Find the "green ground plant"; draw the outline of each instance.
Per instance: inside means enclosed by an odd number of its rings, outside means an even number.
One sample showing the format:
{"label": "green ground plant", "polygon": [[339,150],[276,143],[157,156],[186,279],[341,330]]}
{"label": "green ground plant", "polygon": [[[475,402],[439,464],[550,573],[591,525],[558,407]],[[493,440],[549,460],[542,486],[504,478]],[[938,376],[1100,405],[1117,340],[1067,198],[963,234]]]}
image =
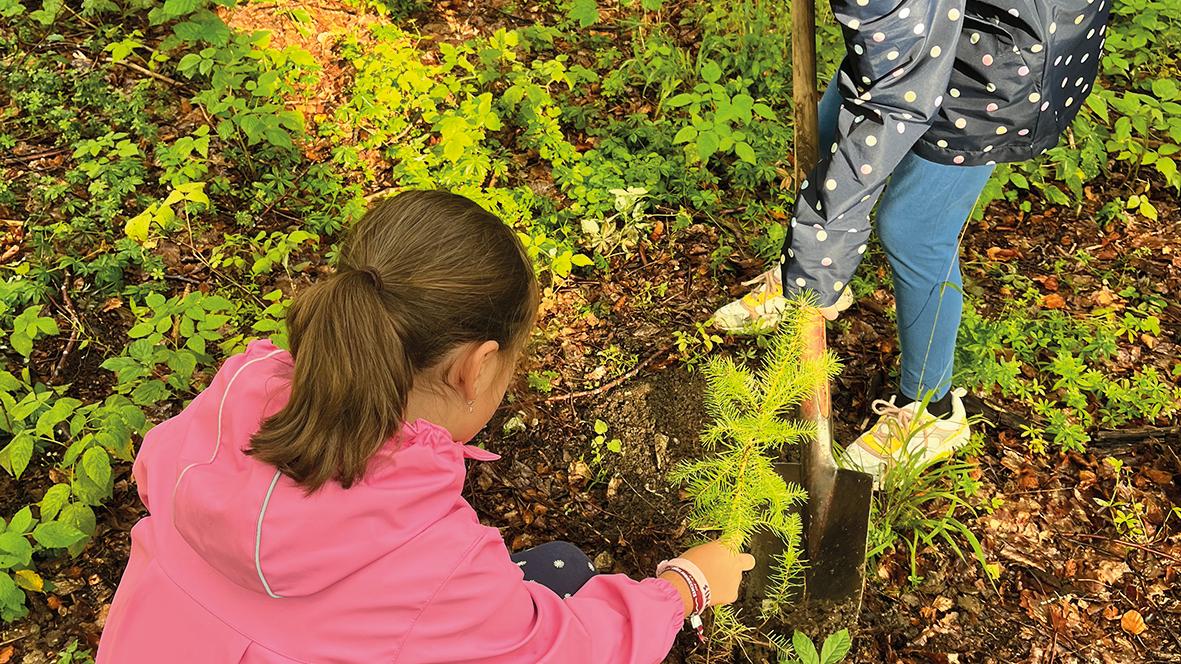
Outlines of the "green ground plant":
{"label": "green ground plant", "polygon": [[1050,444],[1061,450],[1083,450],[1095,426],[1114,428],[1139,420],[1154,421],[1181,413],[1181,389],[1171,384],[1153,367],[1137,368],[1118,378],[1103,369],[1116,353],[1121,334],[1136,334],[1144,330],[1159,333],[1159,318],[1132,310],[1117,317],[1111,310],[1085,318],[1070,317],[1060,311],[1039,309],[1020,299],[995,318],[985,318],[973,308],[966,308],[957,346],[957,382],[969,388],[994,389],[1003,395],[1029,404],[1033,413],[1029,423],[1021,427],[1035,453],[1044,453]]}
{"label": "green ground plant", "polygon": [[790,649],[785,646],[781,648],[782,652],[779,660],[780,664],[837,664],[844,660],[852,645],[852,641],[847,629],[843,629],[826,637],[819,650],[808,636],[798,631],[794,633],[791,644]]}
{"label": "green ground plant", "polygon": [[922,431],[921,427],[909,432],[899,432],[895,435],[905,436],[901,449],[908,450],[882,477],[880,489],[875,493],[872,505],[867,553],[868,565],[872,568],[882,554],[903,547],[907,550],[910,566],[909,580],[916,585],[922,581],[918,566],[918,555],[929,546],[946,546],[962,560],[967,560],[969,554],[977,561],[987,576],[992,577],[994,568],[988,563],[981,542],[962,519],[975,516],[977,510],[972,503],[980,485],[972,476],[976,466],[960,458],[977,452],[981,445],[979,439],[953,459],[924,459],[917,452]]}

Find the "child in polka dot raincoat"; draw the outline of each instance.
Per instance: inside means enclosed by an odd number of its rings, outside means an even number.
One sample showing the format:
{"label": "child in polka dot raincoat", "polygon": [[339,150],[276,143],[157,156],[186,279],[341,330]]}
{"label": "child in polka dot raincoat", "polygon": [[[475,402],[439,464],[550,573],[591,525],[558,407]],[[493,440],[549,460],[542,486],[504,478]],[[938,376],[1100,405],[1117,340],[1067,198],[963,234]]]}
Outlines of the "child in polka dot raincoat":
{"label": "child in polka dot raincoat", "polygon": [[[790,223],[779,266],[754,281],[757,290],[717,311],[713,320],[723,330],[766,329],[778,320],[793,293],[812,291],[830,318],[850,303],[846,288],[868,247],[871,226],[875,226],[893,273],[901,351],[901,372],[897,394],[873,404],[881,419],[848,450],[853,464],[878,476],[904,453],[897,431],[915,431],[920,450],[929,457],[945,456],[968,440],[969,431],[959,392],[951,390],[955,339],[962,308],[958,235],[996,164],[1032,159],[1055,145],[1091,91],[1101,56],[1112,0],[830,0],[848,52],[820,104],[821,158],[799,187],[796,213]],[[877,204],[876,225],[870,222]]]}
{"label": "child in polka dot raincoat", "polygon": [[148,514],[131,531],[131,557],[112,603],[97,654],[97,664],[534,664],[657,664],[667,655],[687,616],[695,624],[706,607],[735,601],[742,572],[753,567],[754,559],[715,542],[693,547],[640,580],[596,570],[575,546],[558,542],[510,555],[497,527],[482,525],[462,493],[468,463],[495,462],[497,454],[468,444],[496,412],[537,312],[537,287],[530,261],[512,229],[467,199],[443,192],[407,192],[379,203],[349,232],[335,275],[300,291],[287,316],[291,351],[261,339],[225,362],[208,387],[180,413],[147,433],[134,465],[135,485]]}

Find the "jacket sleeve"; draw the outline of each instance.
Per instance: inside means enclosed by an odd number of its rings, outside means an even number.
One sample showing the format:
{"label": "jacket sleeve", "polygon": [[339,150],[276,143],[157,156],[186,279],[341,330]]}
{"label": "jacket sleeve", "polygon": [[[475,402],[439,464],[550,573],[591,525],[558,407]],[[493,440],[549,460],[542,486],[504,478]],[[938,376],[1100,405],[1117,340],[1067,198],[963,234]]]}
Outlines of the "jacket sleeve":
{"label": "jacket sleeve", "polygon": [[829,154],[823,154],[798,193],[796,214],[791,222],[784,254],[784,284],[786,292],[816,291],[820,307],[834,304],[858,267],[870,234],[869,216],[891,173],[933,122],[950,79],[966,0],[831,0],[832,10],[843,27],[847,53],[837,75],[841,104],[834,143]]}
{"label": "jacket sleeve", "polygon": [[493,664],[529,662],[564,664],[657,664],[665,659],[684,620],[682,599],[670,583],[657,579],[636,581],[624,575],[596,575],[575,594],[564,599],[538,583],[524,581],[522,571],[512,561],[500,535],[494,529],[456,569],[418,619],[403,648],[404,656],[416,662],[444,662],[465,661]]}

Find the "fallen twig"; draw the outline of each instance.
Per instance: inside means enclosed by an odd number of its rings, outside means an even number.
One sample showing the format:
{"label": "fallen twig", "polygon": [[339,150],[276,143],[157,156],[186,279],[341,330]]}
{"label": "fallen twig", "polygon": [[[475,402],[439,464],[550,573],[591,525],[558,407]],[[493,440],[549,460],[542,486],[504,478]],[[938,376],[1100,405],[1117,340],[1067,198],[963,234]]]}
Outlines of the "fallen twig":
{"label": "fallen twig", "polygon": [[116,61],[110,59],[109,62],[131,69],[150,77],[168,84],[174,87],[183,88],[184,84],[179,81],[158,73],[136,64],[125,60]]}
{"label": "fallen twig", "polygon": [[1181,435],[1181,426],[1173,426],[1169,427],[1152,427],[1123,430],[1108,430],[1096,432],[1096,441],[1117,443],[1130,442],[1137,442],[1151,438],[1164,438]]}
{"label": "fallen twig", "polygon": [[655,360],[669,351],[670,347],[666,346],[653,353],[627,372],[596,388],[548,397],[540,401],[544,403],[559,402],[601,394],[611,390],[634,377]]}
{"label": "fallen twig", "polygon": [[52,369],[49,379],[50,384],[55,383],[57,378],[74,349],[76,345],[80,329],[82,329],[82,325],[68,293],[68,284],[70,280],[70,276],[67,271],[63,276],[61,287],[61,292],[63,303],[63,307],[71,321],[71,333],[64,350],[61,356]]}
{"label": "fallen twig", "polygon": [[1085,533],[1065,533],[1060,536],[1070,539],[1077,539],[1098,540],[1129,547],[1159,556],[1177,563],[1181,563],[1181,557],[1165,552],[1155,548],[1124,540],[1112,538],[1100,535]]}
{"label": "fallen twig", "polygon": [[39,159],[52,157],[70,152],[70,148],[57,148],[45,151],[7,157],[0,161],[1,165],[10,165]]}

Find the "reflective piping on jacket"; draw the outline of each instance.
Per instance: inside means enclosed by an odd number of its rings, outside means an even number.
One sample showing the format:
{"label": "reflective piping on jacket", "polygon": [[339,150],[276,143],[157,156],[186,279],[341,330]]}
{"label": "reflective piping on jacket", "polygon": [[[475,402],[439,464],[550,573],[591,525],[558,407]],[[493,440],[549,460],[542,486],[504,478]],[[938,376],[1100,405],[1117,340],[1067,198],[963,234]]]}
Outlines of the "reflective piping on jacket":
{"label": "reflective piping on jacket", "polygon": [[214,449],[209,460],[204,462],[194,462],[185,467],[179,475],[174,485],[173,496],[187,472],[194,467],[200,465],[208,465],[214,462],[219,451],[222,437],[222,413],[232,385],[243,371],[252,364],[272,358],[285,351],[280,349],[261,357],[246,362],[233,374],[228,383],[219,404],[217,418],[217,435]]}
{"label": "reflective piping on jacket", "polygon": [[281,476],[281,471],[277,470],[270,484],[261,507],[256,528],[256,536],[254,546],[254,560],[257,573],[260,580],[268,596],[278,599],[283,597],[272,591],[265,577],[261,567],[260,548],[263,522],[267,508],[273,492]]}

